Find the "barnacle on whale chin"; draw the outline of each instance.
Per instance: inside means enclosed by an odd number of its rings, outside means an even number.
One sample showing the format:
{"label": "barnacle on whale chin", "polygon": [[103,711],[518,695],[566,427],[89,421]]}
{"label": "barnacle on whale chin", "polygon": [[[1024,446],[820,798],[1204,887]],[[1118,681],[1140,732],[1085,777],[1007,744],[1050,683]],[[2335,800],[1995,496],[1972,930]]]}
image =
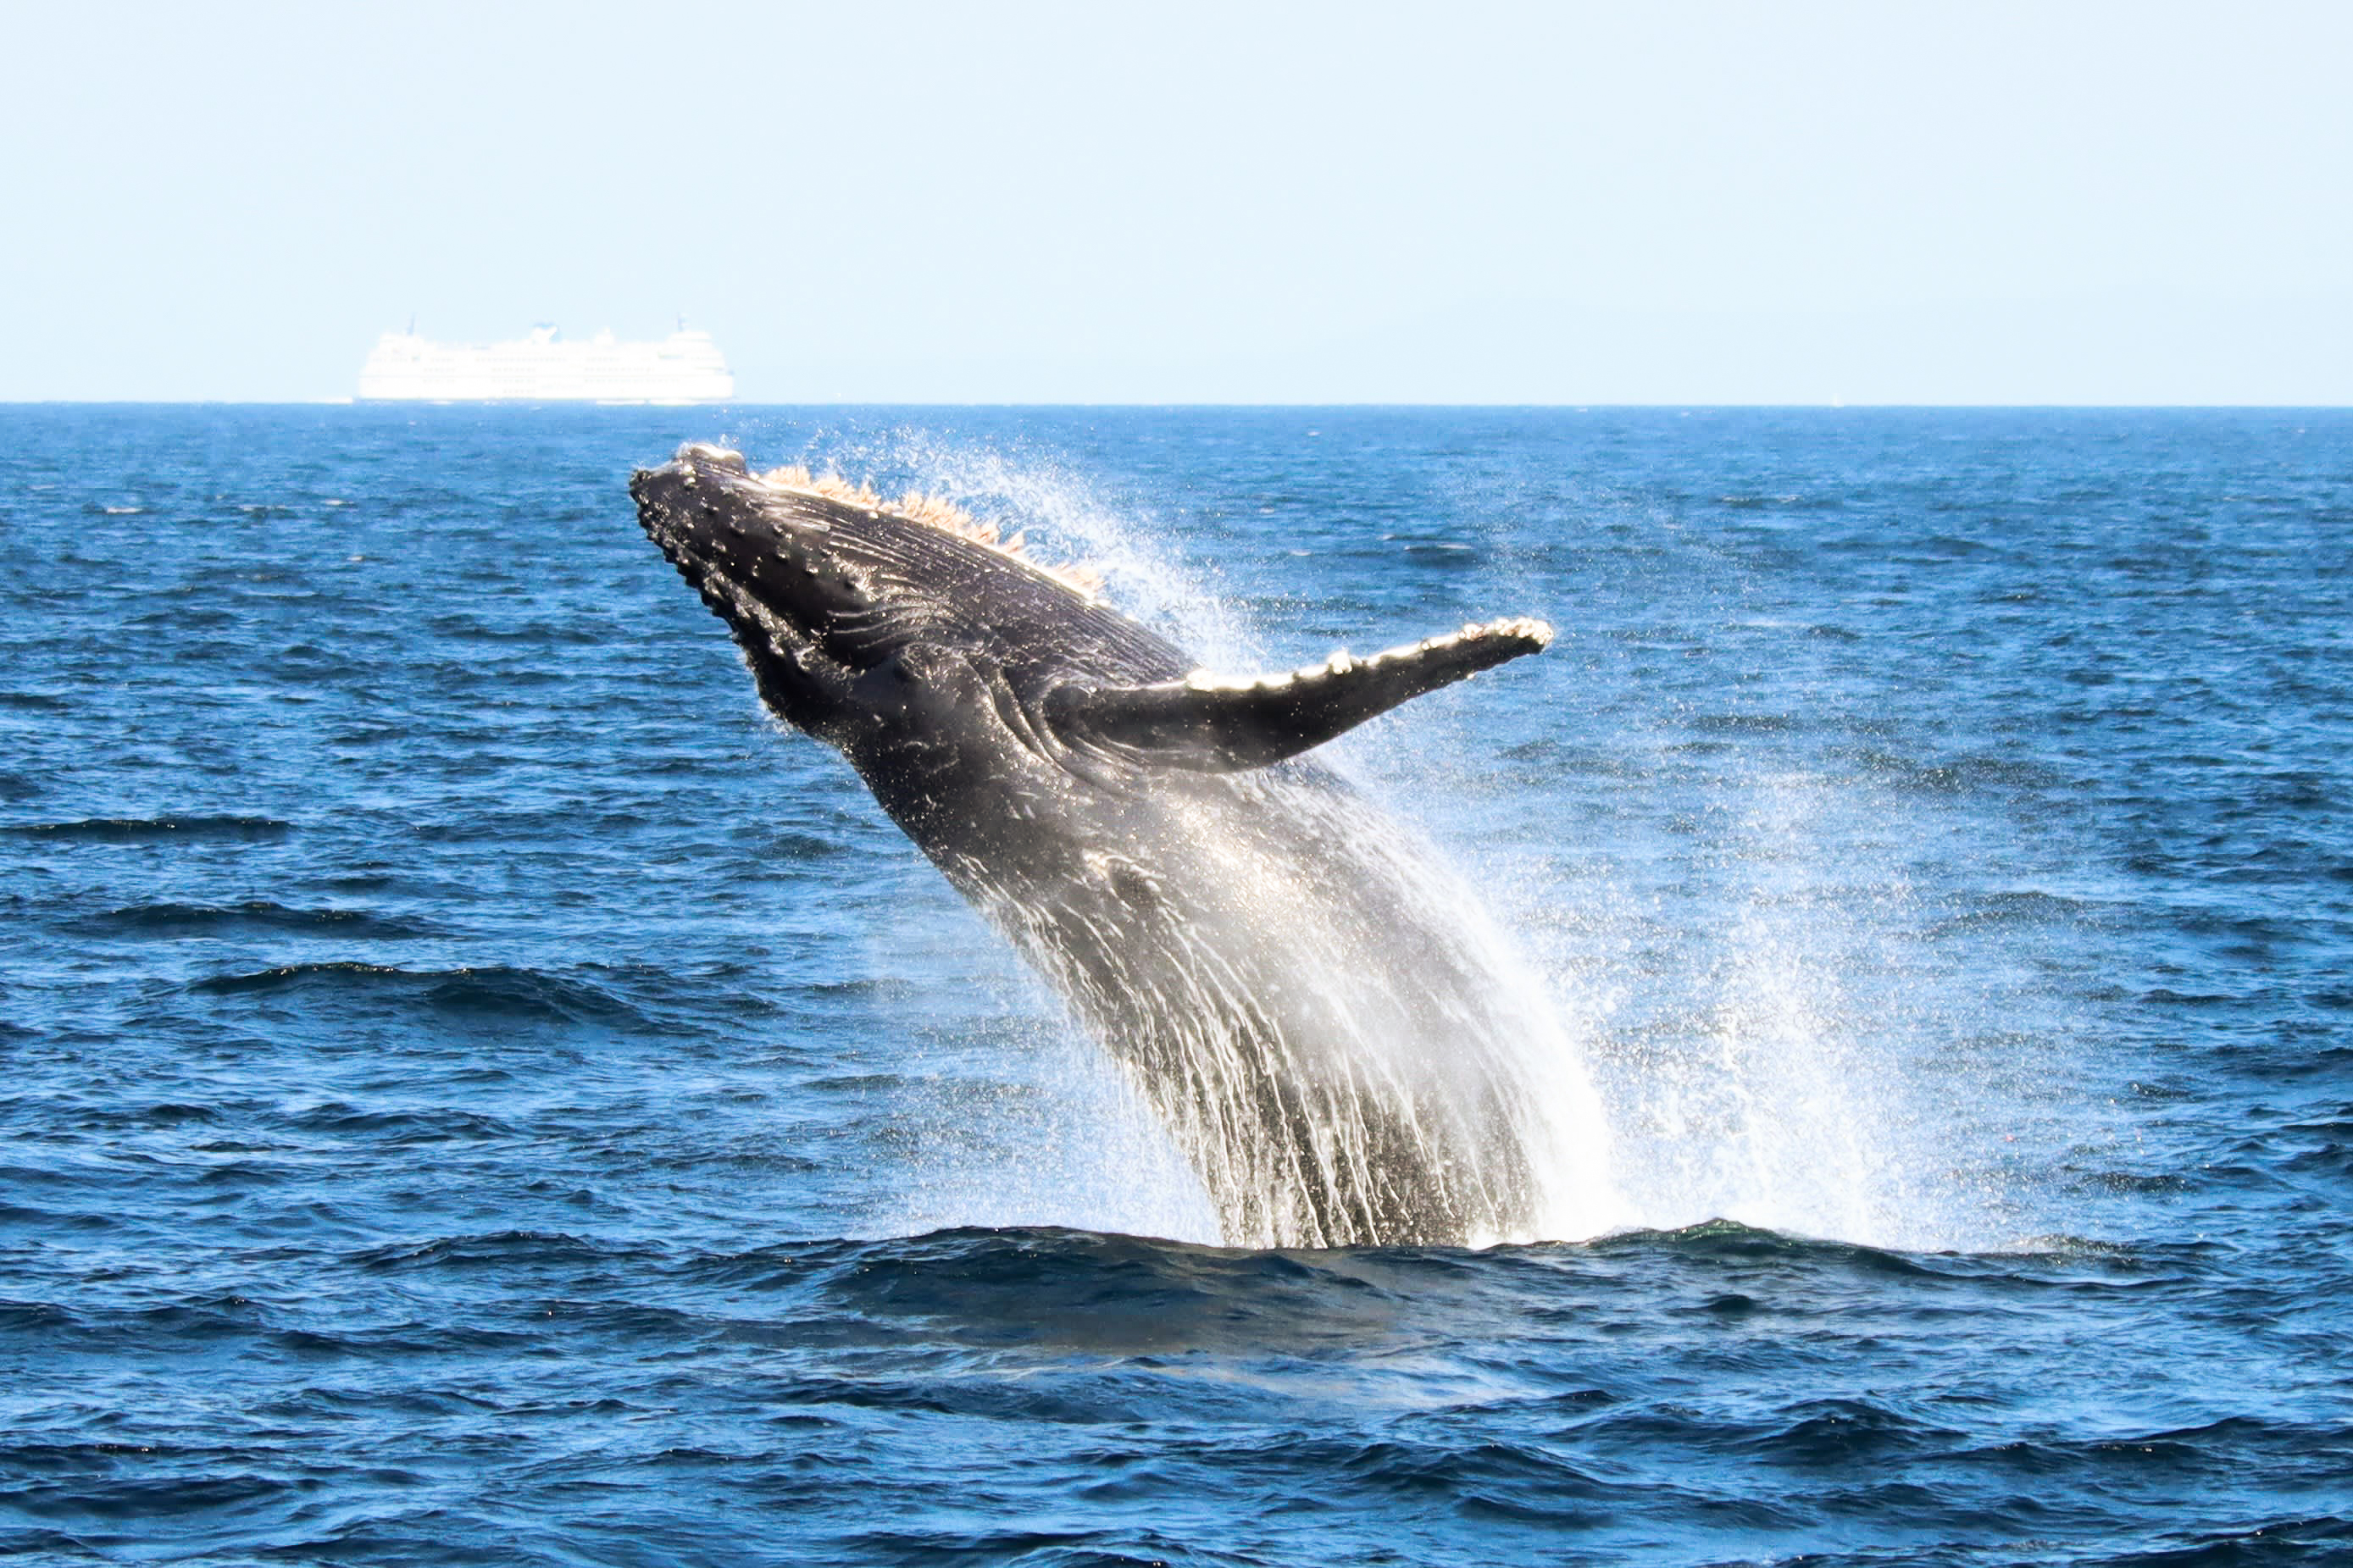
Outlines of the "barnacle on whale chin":
{"label": "barnacle on whale chin", "polygon": [[1025,532],[1004,538],[999,529],[944,497],[911,489],[888,502],[869,480],[853,482],[837,473],[816,474],[805,465],[787,465],[757,475],[760,482],[774,489],[813,496],[865,510],[885,511],[897,518],[935,529],[1011,558],[1091,599],[1100,597],[1105,583],[1102,573],[1089,564],[1043,562],[1028,551]]}

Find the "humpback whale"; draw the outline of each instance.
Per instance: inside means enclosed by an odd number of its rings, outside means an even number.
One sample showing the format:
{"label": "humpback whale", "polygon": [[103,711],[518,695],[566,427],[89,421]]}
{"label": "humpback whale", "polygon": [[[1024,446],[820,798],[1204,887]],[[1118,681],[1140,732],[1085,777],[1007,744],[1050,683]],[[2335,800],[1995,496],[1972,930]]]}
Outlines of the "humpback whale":
{"label": "humpback whale", "polygon": [[1455,884],[1426,848],[1306,752],[1404,701],[1547,646],[1550,627],[1525,617],[1469,625],[1415,644],[1282,673],[1222,677],[1107,604],[1085,578],[1043,565],[955,507],[917,494],[898,501],[797,468],[755,475],[738,452],[692,442],[630,481],[643,530],[731,630],[765,702],[781,721],[838,749],[905,835],[1053,986],[1135,1083],[1203,1181],[1230,1246],[1479,1244],[1530,1233],[1545,1180],[1540,1119],[1513,1037],[1519,1026],[1471,935],[1443,915]]}

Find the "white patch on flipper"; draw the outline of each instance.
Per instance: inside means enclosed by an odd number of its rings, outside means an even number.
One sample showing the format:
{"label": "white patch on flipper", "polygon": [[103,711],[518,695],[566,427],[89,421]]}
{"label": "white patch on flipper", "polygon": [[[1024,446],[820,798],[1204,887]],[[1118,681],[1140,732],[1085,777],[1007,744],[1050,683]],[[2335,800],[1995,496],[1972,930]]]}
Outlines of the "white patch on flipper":
{"label": "white patch on flipper", "polygon": [[1278,689],[1297,680],[1316,680],[1349,675],[1358,670],[1419,661],[1431,654],[1465,643],[1515,640],[1532,643],[1535,651],[1549,646],[1555,635],[1548,623],[1531,617],[1507,617],[1486,623],[1469,623],[1458,630],[1409,644],[1395,646],[1358,660],[1344,649],[1336,651],[1322,663],[1272,675],[1225,674],[1200,668],[1185,676],[1182,684],[1188,689],[1205,692],[1229,692]]}

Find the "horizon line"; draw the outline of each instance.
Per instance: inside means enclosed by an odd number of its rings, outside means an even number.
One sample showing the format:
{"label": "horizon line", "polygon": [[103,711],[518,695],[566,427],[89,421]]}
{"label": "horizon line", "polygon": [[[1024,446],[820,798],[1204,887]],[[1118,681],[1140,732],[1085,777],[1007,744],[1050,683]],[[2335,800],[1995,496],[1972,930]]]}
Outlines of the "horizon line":
{"label": "horizon line", "polygon": [[302,398],[0,398],[0,408],[175,408],[187,407],[417,409],[427,408],[604,411],[799,409],[1204,410],[1405,410],[1428,409],[1584,412],[1594,410],[1876,410],[2275,411],[2342,412],[2353,409],[2353,403],[2248,402],[2001,402],[1998,401],[1914,402],[1861,400],[1711,401],[1707,400],[1461,401],[1370,400],[1366,401],[1044,401],[735,400],[691,403],[606,402],[581,399],[508,400],[358,399],[346,395]]}

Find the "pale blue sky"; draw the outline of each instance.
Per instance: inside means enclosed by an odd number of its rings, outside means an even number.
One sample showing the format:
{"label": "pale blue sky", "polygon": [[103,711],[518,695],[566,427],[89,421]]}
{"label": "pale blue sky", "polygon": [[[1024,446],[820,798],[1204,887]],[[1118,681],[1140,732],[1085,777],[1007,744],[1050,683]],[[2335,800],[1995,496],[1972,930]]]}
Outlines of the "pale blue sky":
{"label": "pale blue sky", "polygon": [[654,336],[679,312],[718,335],[747,401],[2353,403],[2353,5],[1348,6],[73,6],[1,5],[0,398],[295,399],[348,394],[375,334],[406,321],[448,340],[517,336],[534,321]]}

